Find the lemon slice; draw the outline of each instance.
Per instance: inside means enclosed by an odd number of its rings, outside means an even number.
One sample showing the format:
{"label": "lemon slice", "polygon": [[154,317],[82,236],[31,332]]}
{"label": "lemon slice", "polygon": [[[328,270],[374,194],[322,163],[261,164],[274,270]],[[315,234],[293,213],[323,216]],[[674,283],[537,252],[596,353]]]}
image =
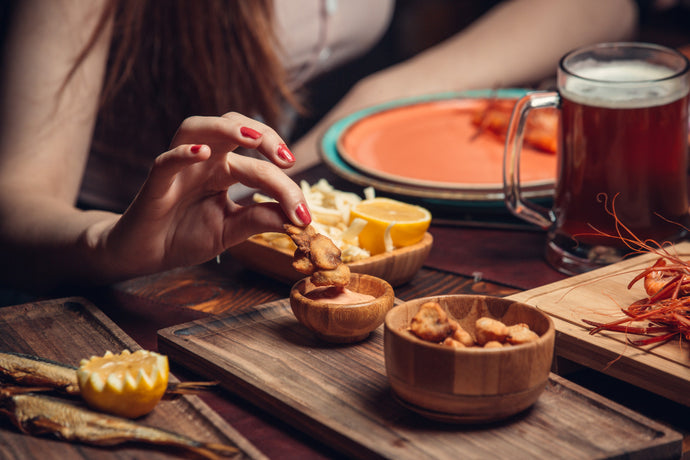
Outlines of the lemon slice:
{"label": "lemon slice", "polygon": [[154,352],[143,350],[138,350],[132,353],[125,349],[121,354],[117,355],[107,351],[103,357],[94,356],[89,359],[82,360],[77,371],[77,377],[82,397],[92,408],[124,417],[135,418],[150,412],[160,400],[165,392],[168,384],[169,368],[167,357]]}
{"label": "lemon slice", "polygon": [[357,218],[367,220],[367,224],[359,234],[359,243],[361,247],[367,250],[373,255],[379,254],[393,249],[415,244],[422,240],[431,222],[431,213],[425,208],[391,199],[380,197],[361,201],[352,208],[350,214],[350,222]]}

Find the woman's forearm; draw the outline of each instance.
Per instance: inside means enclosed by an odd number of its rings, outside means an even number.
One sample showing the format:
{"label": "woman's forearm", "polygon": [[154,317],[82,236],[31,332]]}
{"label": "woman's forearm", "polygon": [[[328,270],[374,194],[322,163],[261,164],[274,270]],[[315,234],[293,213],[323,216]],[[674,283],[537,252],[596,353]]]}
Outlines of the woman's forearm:
{"label": "woman's forearm", "polygon": [[579,46],[605,41],[616,41],[632,39],[637,23],[637,7],[633,0],[577,0],[512,0],[500,4],[463,31],[405,63],[397,71],[398,77],[408,82],[407,89],[410,93],[421,93],[425,91],[454,90],[501,87],[530,84],[555,74],[557,62],[563,54]]}
{"label": "woman's forearm", "polygon": [[123,277],[128,273],[112,264],[112,258],[107,257],[102,243],[104,234],[112,226],[119,216],[108,212],[96,211],[82,211],[62,202],[39,195],[33,196],[15,189],[3,188],[0,193],[0,251],[3,255],[0,265],[1,278],[5,285],[49,289],[59,285],[75,283],[89,284],[111,282]]}

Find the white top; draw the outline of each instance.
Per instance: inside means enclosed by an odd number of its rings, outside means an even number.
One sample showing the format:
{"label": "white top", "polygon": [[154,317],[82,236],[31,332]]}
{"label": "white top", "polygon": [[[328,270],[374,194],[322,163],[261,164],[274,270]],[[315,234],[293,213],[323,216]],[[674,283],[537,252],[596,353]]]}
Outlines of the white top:
{"label": "white top", "polygon": [[382,36],[390,23],[394,7],[394,0],[275,0],[276,35],[283,48],[284,54],[284,64],[288,71],[293,85],[298,86],[321,73],[328,71],[362,54],[372,47]]}

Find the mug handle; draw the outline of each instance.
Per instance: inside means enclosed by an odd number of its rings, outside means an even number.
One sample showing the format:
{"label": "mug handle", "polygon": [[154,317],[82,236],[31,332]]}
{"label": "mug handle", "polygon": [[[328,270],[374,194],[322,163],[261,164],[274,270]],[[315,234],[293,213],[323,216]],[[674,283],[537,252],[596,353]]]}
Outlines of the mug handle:
{"label": "mug handle", "polygon": [[504,199],[507,207],[514,215],[526,221],[537,225],[543,229],[549,229],[555,221],[555,216],[551,211],[522,197],[520,182],[520,155],[522,150],[526,121],[530,110],[534,109],[554,107],[558,108],[560,104],[560,97],[557,91],[537,92],[527,94],[518,100],[511,116],[507,131],[504,155],[503,173]]}

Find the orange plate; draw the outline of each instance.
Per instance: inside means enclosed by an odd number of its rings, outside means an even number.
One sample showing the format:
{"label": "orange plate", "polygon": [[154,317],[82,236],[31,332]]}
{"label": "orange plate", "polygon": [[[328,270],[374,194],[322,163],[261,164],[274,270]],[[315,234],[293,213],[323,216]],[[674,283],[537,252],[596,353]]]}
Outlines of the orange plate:
{"label": "orange plate", "polygon": [[[456,188],[495,191],[503,189],[502,177],[504,142],[500,137],[488,131],[478,132],[478,128],[472,121],[473,114],[485,107],[487,98],[454,98],[419,103],[392,108],[368,115],[353,123],[343,131],[338,140],[338,151],[344,160],[352,166],[373,177],[419,187],[451,189]],[[556,155],[524,146],[522,151],[520,171],[523,187],[542,186],[554,183],[556,171]]]}

